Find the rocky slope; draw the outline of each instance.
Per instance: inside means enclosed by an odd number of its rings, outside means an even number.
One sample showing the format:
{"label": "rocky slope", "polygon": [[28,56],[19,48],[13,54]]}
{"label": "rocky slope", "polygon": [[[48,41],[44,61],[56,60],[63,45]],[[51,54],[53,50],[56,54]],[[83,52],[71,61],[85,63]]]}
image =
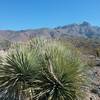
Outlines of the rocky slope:
{"label": "rocky slope", "polygon": [[100,100],[100,58],[96,58],[96,63],[95,67],[91,68],[88,72],[90,81],[90,83],[86,90],[88,97],[87,95],[87,100]]}

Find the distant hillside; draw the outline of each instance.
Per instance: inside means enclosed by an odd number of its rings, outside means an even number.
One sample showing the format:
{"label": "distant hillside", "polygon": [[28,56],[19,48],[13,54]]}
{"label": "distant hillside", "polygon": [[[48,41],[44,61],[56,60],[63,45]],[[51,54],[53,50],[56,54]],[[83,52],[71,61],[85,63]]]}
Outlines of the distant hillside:
{"label": "distant hillside", "polygon": [[16,42],[19,41],[24,41],[32,37],[41,36],[48,38],[52,37],[53,38],[61,38],[76,37],[81,37],[93,39],[98,40],[100,39],[100,27],[96,26],[93,26],[87,22],[84,22],[80,24],[73,24],[62,26],[57,27],[52,29],[46,28],[36,29],[22,30],[18,31],[6,30],[0,30],[0,38],[7,40],[16,41]]}

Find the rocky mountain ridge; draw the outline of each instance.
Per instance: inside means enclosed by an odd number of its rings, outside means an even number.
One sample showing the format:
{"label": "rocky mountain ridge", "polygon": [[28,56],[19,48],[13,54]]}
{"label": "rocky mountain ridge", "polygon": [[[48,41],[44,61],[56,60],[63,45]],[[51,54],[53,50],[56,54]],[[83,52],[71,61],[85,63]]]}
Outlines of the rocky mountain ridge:
{"label": "rocky mountain ridge", "polygon": [[92,26],[91,24],[87,22],[84,22],[80,24],[73,24],[62,26],[61,26],[54,28],[51,29],[49,28],[33,29],[23,30],[18,31],[6,30],[0,30],[0,38],[7,40],[16,41],[24,41],[32,37],[40,36],[40,37],[42,36],[48,38],[52,38],[50,37],[55,38],[63,38],[72,37],[76,37],[91,38],[98,39],[99,41],[100,37],[100,27],[96,26]]}

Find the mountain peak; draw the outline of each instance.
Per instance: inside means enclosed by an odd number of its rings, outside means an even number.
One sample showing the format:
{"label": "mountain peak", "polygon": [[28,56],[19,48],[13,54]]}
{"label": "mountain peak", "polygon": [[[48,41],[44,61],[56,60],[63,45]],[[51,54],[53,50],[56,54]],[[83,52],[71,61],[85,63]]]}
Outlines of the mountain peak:
{"label": "mountain peak", "polygon": [[85,21],[80,24],[82,26],[90,26],[91,24],[89,22]]}

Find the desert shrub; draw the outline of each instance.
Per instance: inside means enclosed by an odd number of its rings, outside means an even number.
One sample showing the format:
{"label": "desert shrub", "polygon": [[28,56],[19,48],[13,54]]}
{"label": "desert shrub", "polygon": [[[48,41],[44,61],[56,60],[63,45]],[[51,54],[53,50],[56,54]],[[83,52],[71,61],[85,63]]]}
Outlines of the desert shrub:
{"label": "desert shrub", "polygon": [[96,56],[99,57],[100,57],[100,48],[98,48],[94,51],[96,52]]}
{"label": "desert shrub", "polygon": [[29,46],[19,46],[10,52],[8,54],[2,62],[1,61],[0,68],[0,99],[5,100],[25,100],[28,96],[30,100],[77,100],[81,99],[82,100],[83,90],[82,92],[81,86],[83,85],[84,79],[84,71],[85,63],[81,61],[80,53],[73,47],[69,45],[65,45],[59,41],[51,40],[50,40],[35,39],[30,42],[32,44]]}
{"label": "desert shrub", "polygon": [[11,46],[11,42],[8,40],[0,40],[0,48],[6,50],[8,50]]}

